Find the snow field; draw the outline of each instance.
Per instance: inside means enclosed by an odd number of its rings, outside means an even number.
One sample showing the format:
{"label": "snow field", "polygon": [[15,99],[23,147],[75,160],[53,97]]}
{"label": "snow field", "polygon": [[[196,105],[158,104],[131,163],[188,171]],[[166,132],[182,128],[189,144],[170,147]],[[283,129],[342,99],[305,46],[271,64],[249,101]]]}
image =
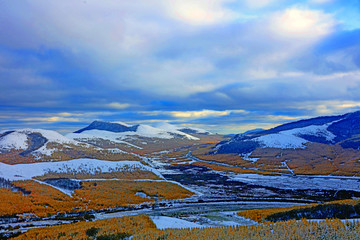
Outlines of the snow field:
{"label": "snow field", "polygon": [[163,216],[151,216],[152,221],[153,221],[158,229],[177,228],[175,229],[190,228],[202,228],[203,226],[192,222],[176,218],[169,217]]}
{"label": "snow field", "polygon": [[86,173],[93,174],[100,173],[104,173],[120,171],[134,171],[139,170],[150,171],[162,178],[163,178],[161,174],[156,170],[150,167],[146,166],[141,163],[137,161],[110,161],[82,158],[84,159],[76,159],[68,161],[56,162],[46,162],[26,164],[8,165],[9,164],[0,163],[0,176],[6,179],[13,180],[28,180],[34,178],[32,177],[41,176],[48,173],[73,173],[71,174]]}

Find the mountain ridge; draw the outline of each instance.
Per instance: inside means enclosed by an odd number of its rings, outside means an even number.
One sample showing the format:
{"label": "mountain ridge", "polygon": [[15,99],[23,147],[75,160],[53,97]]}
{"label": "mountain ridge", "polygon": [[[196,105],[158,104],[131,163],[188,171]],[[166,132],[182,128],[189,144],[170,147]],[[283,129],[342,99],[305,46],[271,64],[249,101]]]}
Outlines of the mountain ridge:
{"label": "mountain ridge", "polygon": [[271,147],[276,148],[306,148],[306,143],[319,143],[331,145],[338,144],[345,148],[351,148],[356,149],[360,148],[360,139],[358,139],[360,132],[360,111],[348,113],[342,115],[330,116],[323,116],[301,120],[280,125],[271,129],[253,133],[254,134],[237,134],[230,139],[230,140],[219,143],[213,153],[236,153],[243,154],[251,152],[257,148]]}

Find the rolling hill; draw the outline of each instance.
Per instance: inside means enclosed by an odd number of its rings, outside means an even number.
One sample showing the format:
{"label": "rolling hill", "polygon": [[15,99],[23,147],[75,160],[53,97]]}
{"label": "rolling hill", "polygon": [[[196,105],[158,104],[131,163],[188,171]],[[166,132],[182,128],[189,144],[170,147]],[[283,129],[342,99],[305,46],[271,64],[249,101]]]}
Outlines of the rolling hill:
{"label": "rolling hill", "polygon": [[349,148],[356,149],[360,148],[360,111],[337,116],[330,116],[320,117],[293,122],[281,125],[277,127],[267,130],[251,132],[246,134],[238,134],[228,141],[222,142],[217,145],[215,153],[237,153],[242,154],[251,152],[257,148],[266,148],[297,149],[306,148],[306,143],[320,143],[329,145],[333,145],[337,144],[344,148]]}
{"label": "rolling hill", "polygon": [[228,163],[255,171],[265,171],[272,174],[276,173],[285,174],[322,174],[358,176],[360,167],[360,112],[353,112],[342,115],[334,116],[325,116],[308,119],[287,123],[268,130],[261,130],[251,131],[241,134],[234,135],[231,139],[222,141],[206,153],[202,152],[195,153],[200,159]]}
{"label": "rolling hill", "polygon": [[109,122],[95,121],[86,127],[65,136],[69,138],[81,142],[86,143],[103,148],[116,148],[125,151],[140,154],[145,154],[196,144],[201,144],[207,142],[218,142],[221,138],[221,136],[213,134],[203,129],[188,127],[181,127],[163,122],[154,124],[153,126],[143,124],[131,125],[121,122]]}
{"label": "rolling hill", "polygon": [[36,162],[56,161],[69,160],[79,158],[98,158],[106,160],[122,159],[127,160],[139,160],[139,158],[133,154],[117,149],[105,149],[97,147],[68,138],[55,131],[40,129],[29,129],[8,130],[0,132],[0,161],[8,164],[12,164]]}

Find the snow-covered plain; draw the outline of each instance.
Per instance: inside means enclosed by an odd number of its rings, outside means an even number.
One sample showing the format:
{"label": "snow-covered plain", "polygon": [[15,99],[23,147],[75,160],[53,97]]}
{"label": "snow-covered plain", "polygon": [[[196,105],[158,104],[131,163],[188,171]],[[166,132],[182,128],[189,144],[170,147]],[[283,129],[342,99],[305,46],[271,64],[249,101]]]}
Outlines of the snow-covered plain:
{"label": "snow-covered plain", "polygon": [[132,171],[139,170],[150,171],[160,177],[163,177],[158,171],[150,167],[146,166],[141,163],[137,161],[110,161],[82,158],[84,159],[76,159],[67,161],[57,162],[46,162],[26,164],[8,165],[9,164],[0,163],[0,176],[6,179],[13,180],[27,180],[37,176],[41,176],[48,173],[68,173],[73,174],[90,173],[88,174],[104,173],[122,171]]}

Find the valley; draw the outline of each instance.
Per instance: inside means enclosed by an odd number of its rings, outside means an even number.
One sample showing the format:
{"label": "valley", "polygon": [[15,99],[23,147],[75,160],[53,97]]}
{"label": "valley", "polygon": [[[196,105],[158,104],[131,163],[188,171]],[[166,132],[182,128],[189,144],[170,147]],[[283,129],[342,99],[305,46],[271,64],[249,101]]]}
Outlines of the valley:
{"label": "valley", "polygon": [[[309,134],[313,134],[314,142],[307,140],[299,145],[262,145],[241,153],[224,152],[224,146],[233,144],[240,139],[236,144],[244,144],[243,151],[249,147],[247,139],[253,139],[253,135],[243,135],[227,136],[209,133],[200,129],[182,129],[170,124],[162,124],[155,126],[136,125],[132,126],[121,123],[109,123],[96,121],[87,127],[76,132],[64,136],[48,130],[30,129],[7,131],[0,134],[0,174],[2,185],[0,192],[0,236],[7,238],[38,228],[66,224],[70,226],[79,221],[89,222],[148,215],[158,229],[173,228],[178,224],[184,228],[203,227],[210,228],[236,226],[259,225],[262,220],[252,217],[259,214],[246,211],[264,208],[264,212],[279,212],[291,210],[322,203],[352,199],[355,207],[360,202],[359,149],[347,148],[336,143],[315,142],[322,137],[336,137],[326,131],[331,124],[319,127],[313,127],[307,132],[306,139],[310,139]],[[273,131],[262,136],[260,132],[255,133],[258,138],[266,139],[270,135],[272,142],[283,141],[282,132],[278,140],[274,140]],[[293,130],[285,130],[297,135],[296,124]],[[351,217],[360,218],[356,210]],[[301,138],[295,135],[289,138]]]}

